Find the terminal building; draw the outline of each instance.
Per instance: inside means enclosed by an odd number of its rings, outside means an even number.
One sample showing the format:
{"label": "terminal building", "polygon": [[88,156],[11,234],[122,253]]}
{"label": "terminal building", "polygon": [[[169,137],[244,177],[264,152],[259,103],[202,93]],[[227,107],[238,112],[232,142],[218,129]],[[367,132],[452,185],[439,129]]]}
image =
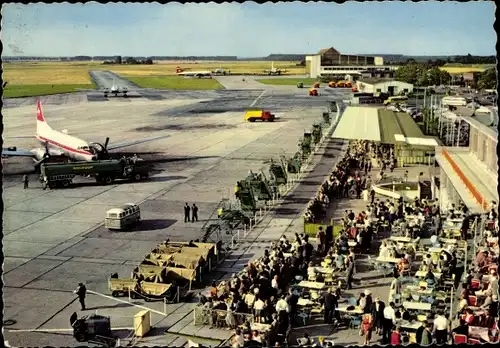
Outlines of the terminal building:
{"label": "terminal building", "polygon": [[334,47],[320,50],[318,54],[306,56],[306,60],[310,65],[310,70],[309,74],[312,79],[324,75],[350,75],[355,80],[362,76],[365,77],[378,77],[382,78],[391,76],[397,67],[393,66],[384,66],[384,62],[383,57],[353,55],[345,55],[340,53]]}
{"label": "terminal building", "polygon": [[492,201],[498,202],[498,160],[496,151],[498,140],[498,134],[496,130],[482,123],[474,117],[468,116],[457,116],[462,120],[469,124],[469,147],[437,147],[435,157],[439,167],[439,188],[435,187],[437,197],[441,202],[441,208],[446,209],[453,203],[457,206],[462,201],[472,213],[486,212]]}

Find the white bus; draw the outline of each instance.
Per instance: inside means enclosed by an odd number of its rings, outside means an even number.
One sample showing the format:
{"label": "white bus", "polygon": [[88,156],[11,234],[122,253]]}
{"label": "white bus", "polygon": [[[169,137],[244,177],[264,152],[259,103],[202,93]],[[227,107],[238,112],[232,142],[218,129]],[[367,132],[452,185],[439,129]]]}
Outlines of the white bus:
{"label": "white bus", "polygon": [[466,106],[467,104],[468,103],[466,98],[462,97],[455,97],[447,96],[442,99],[442,104],[446,106]]}

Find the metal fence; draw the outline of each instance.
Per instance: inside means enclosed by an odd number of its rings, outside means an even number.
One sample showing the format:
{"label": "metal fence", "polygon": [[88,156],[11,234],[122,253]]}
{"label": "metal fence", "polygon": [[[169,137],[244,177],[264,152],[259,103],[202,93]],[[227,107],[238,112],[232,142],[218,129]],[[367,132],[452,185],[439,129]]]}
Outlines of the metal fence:
{"label": "metal fence", "polygon": [[202,306],[198,306],[194,308],[194,325],[196,326],[209,325],[213,327],[220,328],[233,328],[237,326],[241,325],[247,322],[251,324],[254,322],[254,317],[252,314],[242,313],[237,313],[225,310],[219,310],[207,309]]}

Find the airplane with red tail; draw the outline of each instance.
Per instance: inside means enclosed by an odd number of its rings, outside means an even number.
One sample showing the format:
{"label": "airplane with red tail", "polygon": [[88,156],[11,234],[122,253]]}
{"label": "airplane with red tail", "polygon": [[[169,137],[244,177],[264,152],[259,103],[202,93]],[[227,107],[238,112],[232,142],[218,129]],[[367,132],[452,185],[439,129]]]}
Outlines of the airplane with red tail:
{"label": "airplane with red tail", "polygon": [[169,136],[160,136],[115,144],[109,146],[109,137],[106,138],[104,144],[86,141],[70,135],[65,130],[61,132],[52,129],[46,121],[42,108],[41,102],[38,100],[37,105],[36,124],[37,124],[35,136],[44,147],[30,150],[18,150],[16,147],[2,148],[2,157],[31,157],[35,162],[37,166],[46,161],[51,157],[66,157],[71,161],[94,161],[108,158],[108,151],[126,147],[134,145],[168,137]]}

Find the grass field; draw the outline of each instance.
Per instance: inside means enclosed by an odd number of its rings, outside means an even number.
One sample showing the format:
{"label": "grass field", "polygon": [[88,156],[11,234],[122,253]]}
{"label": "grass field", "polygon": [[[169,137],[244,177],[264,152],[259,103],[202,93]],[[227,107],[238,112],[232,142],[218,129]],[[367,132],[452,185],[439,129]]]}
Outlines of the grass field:
{"label": "grass field", "polygon": [[271,85],[296,85],[300,82],[302,82],[305,86],[309,86],[314,84],[314,83],[318,81],[316,79],[306,78],[279,78],[267,79],[263,78],[265,79],[255,79],[260,83]]}
{"label": "grass field", "polygon": [[[271,69],[271,62],[265,61],[242,62],[158,62],[152,65],[104,65],[100,62],[8,62],[3,64],[3,79],[9,83],[4,92],[4,97],[43,95],[75,91],[74,88],[92,88],[88,70],[108,70],[116,73],[144,87],[172,89],[199,89],[203,90],[223,88],[215,79],[186,79],[176,76],[176,67],[180,67],[186,71],[211,70],[221,68],[236,74],[255,74],[264,73],[265,69]],[[275,62],[274,67],[287,70],[287,74],[302,74],[306,73],[306,67],[297,67],[295,62]]]}
{"label": "grass field", "polygon": [[22,97],[36,96],[56,94],[65,93],[76,92],[80,89],[94,89],[96,85],[90,84],[53,84],[55,85],[47,84],[23,85],[13,85],[9,84],[3,91],[3,97],[7,98]]}
{"label": "grass field", "polygon": [[442,67],[439,68],[442,70],[446,71],[451,74],[460,74],[470,72],[482,72],[492,67],[494,67],[494,65],[446,65]]}
{"label": "grass field", "polygon": [[193,78],[186,78],[178,76],[134,76],[132,77],[127,77],[127,79],[144,88],[166,89],[179,90],[212,90],[225,89],[216,79],[201,78],[203,79]]}

